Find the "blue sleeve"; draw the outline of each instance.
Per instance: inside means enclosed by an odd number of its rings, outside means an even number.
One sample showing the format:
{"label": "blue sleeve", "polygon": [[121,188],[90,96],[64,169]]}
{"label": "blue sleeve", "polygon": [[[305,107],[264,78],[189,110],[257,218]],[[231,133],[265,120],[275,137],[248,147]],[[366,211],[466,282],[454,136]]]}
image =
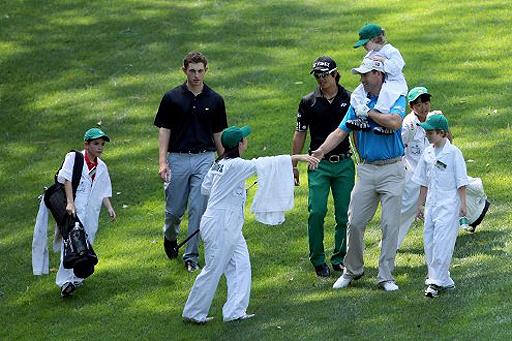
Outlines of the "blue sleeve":
{"label": "blue sleeve", "polygon": [[390,110],[390,114],[399,114],[402,118],[402,120],[405,116],[406,109],[406,101],[404,96],[400,96],[394,104]]}
{"label": "blue sleeve", "polygon": [[338,128],[339,128],[346,131],[351,132],[351,128],[350,130],[346,125],[346,122],[349,120],[353,120],[357,118],[356,116],[353,108],[352,105],[350,105],[345,115]]}

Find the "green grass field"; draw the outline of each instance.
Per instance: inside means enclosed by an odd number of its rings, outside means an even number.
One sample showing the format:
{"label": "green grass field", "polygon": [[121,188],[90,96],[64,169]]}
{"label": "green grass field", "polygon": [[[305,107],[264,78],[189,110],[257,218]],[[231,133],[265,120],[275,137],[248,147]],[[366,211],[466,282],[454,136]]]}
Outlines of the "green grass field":
{"label": "green grass field", "polygon": [[[512,286],[511,127],[512,58],[509,51],[512,8],[508,0],[415,1],[367,0],[354,2],[303,0],[257,1],[221,0],[167,1],[159,0],[133,1],[12,0],[0,2],[0,227],[0,340],[72,339],[263,340],[411,339],[510,339],[512,335]],[[249,311],[258,315],[249,321],[223,324],[221,311],[226,295],[226,280],[222,280],[210,311],[215,321],[205,326],[183,325],[181,312],[197,273],[187,274],[181,260],[168,261],[162,248],[163,192],[158,177],[157,129],[151,124],[163,93],[185,80],[180,66],[185,53],[200,49],[210,60],[206,82],[225,98],[230,125],[250,124],[253,129],[246,157],[290,153],[299,98],[314,89],[316,82],[308,73],[313,59],[329,53],[338,63],[343,85],[352,91],[360,80],[349,69],[358,65],[365,52],[352,48],[360,26],[374,21],[386,28],[389,42],[400,49],[407,64],[404,71],[410,87],[427,86],[433,95],[431,108],[442,110],[449,119],[455,139],[468,162],[468,174],[482,179],[493,206],[475,235],[460,231],[451,270],[458,289],[432,301],[423,297],[425,273],[421,226],[412,227],[396,260],[395,275],[400,291],[386,294],[376,286],[379,228],[377,215],[366,231],[366,276],[344,292],[331,290],[334,279],[318,280],[307,257],[307,183],[304,167],[302,186],[296,189],[296,204],[281,227],[262,226],[247,214],[244,230],[252,260],[253,286]],[[31,261],[32,234],[40,195],[69,149],[81,147],[84,130],[99,125],[112,137],[104,155],[114,186],[113,204],[119,217],[113,224],[102,211],[95,248],[100,260],[95,273],[71,299],[62,300],[54,283],[59,254],[50,254],[50,276],[32,276]],[[333,242],[331,205],[326,222],[326,249],[330,257]]]}

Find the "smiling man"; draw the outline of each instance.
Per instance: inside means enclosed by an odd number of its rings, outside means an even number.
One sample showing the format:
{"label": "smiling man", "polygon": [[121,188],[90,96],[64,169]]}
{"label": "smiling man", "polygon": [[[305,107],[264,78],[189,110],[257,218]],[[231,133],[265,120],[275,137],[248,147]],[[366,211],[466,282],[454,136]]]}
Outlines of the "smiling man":
{"label": "smiling man", "polygon": [[[346,236],[347,212],[350,199],[350,193],[354,184],[354,164],[351,158],[349,140],[347,138],[322,157],[317,169],[308,171],[308,184],[309,188],[308,205],[309,212],[308,223],[309,256],[318,277],[330,277],[330,269],[325,260],[324,243],[324,221],[327,211],[327,203],[330,190],[334,198],[335,232],[334,252],[330,259],[333,270],[341,272],[343,268],[343,261],[346,250]],[[305,142],[308,128],[311,138],[309,151],[317,149],[325,140],[330,133],[339,126],[347,111],[350,101],[350,92],[338,84],[340,78],[335,61],[330,56],[323,56],[316,59],[310,72],[314,77],[318,85],[315,90],[302,98],[298,109],[296,130],[293,137],[293,147],[292,154],[301,154]],[[295,161],[293,169],[296,185],[299,185],[299,172]]]}
{"label": "smiling man", "polygon": [[[198,230],[201,217],[206,208],[207,197],[201,194],[201,185],[204,177],[214,161],[216,149],[222,155],[223,149],[220,140],[221,131],[227,127],[226,111],[224,101],[221,96],[204,84],[203,79],[208,70],[206,57],[198,52],[191,52],[184,58],[182,70],[186,76],[185,83],[167,92],[162,99],[153,124],[159,128],[159,177],[164,183],[165,205],[164,248],[167,255],[171,260],[179,255],[176,249],[180,223],[188,206],[188,236]],[[199,270],[198,251],[199,239],[197,234],[189,240],[183,258],[187,270],[191,272]]]}
{"label": "smiling man", "polygon": [[364,233],[367,223],[372,219],[380,202],[382,206],[381,228],[382,232],[382,245],[379,260],[377,283],[386,291],[394,291],[398,289],[392,276],[396,254],[402,192],[403,192],[405,171],[402,159],[404,152],[400,126],[405,115],[405,97],[401,95],[386,114],[373,109],[377,102],[386,76],[382,62],[364,58],[359,68],[352,69],[352,73],[359,75],[366,96],[369,100],[368,104],[364,104],[360,107],[350,107],[345,117],[341,123],[327,138],[324,143],[312,155],[320,159],[338,145],[346,141],[351,129],[347,127],[347,121],[356,119],[356,117],[367,117],[372,130],[376,125],[393,130],[393,134],[383,135],[374,134],[370,131],[357,130],[355,139],[361,161],[357,170],[358,177],[352,193],[348,215],[349,219],[347,229],[347,253],[344,261],[345,267],[344,273],[334,284],[334,289],[342,289],[350,285],[352,281],[361,278],[364,273],[363,253],[364,249]]}

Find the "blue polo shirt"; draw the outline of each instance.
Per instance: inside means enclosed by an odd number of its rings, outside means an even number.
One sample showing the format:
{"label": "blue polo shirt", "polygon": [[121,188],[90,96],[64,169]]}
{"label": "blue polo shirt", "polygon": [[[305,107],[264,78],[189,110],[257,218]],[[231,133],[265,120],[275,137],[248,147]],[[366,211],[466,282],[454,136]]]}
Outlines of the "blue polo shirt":
{"label": "blue polo shirt", "polygon": [[[370,161],[391,159],[404,155],[404,148],[401,136],[401,128],[392,134],[386,135],[382,135],[376,134],[372,131],[356,131],[356,139],[359,152],[361,158]],[[404,96],[400,96],[391,108],[389,114],[399,114],[403,119],[405,116],[405,111],[406,101]],[[357,117],[352,106],[350,106],[344,118],[338,128],[350,132],[352,131],[346,126],[346,121],[357,119]],[[370,100],[368,106],[371,110],[377,102],[378,97],[369,96]],[[369,118],[368,120],[372,129],[379,125]]]}

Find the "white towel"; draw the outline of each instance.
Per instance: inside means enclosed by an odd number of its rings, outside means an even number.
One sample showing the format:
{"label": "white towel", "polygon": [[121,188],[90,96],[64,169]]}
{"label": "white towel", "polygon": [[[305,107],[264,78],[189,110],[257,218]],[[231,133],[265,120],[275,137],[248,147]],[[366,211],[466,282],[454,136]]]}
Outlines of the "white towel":
{"label": "white towel", "polygon": [[[49,274],[49,259],[47,234],[49,215],[49,211],[44,202],[44,195],[41,195],[41,199],[34,229],[32,248],[32,266],[34,275],[40,275]],[[55,234],[53,242],[53,248],[54,252],[61,252],[62,237],[57,226],[55,224]]]}
{"label": "white towel", "polygon": [[468,223],[471,224],[479,218],[483,211],[487,197],[485,194],[482,182],[480,178],[473,178],[468,176],[469,183],[466,187],[466,197],[467,213]]}
{"label": "white towel", "polygon": [[33,274],[38,275],[49,274],[49,259],[47,241],[47,232],[49,213],[47,208],[44,202],[44,198],[42,195],[36,220],[33,237],[32,250],[32,260]]}
{"label": "white towel", "polygon": [[280,155],[282,156],[264,157],[253,160],[257,168],[258,182],[258,187],[251,208],[251,213],[256,215],[256,220],[262,223],[270,225],[275,225],[282,224],[285,220],[284,211],[291,210],[294,205],[294,187],[293,170],[290,155]]}

